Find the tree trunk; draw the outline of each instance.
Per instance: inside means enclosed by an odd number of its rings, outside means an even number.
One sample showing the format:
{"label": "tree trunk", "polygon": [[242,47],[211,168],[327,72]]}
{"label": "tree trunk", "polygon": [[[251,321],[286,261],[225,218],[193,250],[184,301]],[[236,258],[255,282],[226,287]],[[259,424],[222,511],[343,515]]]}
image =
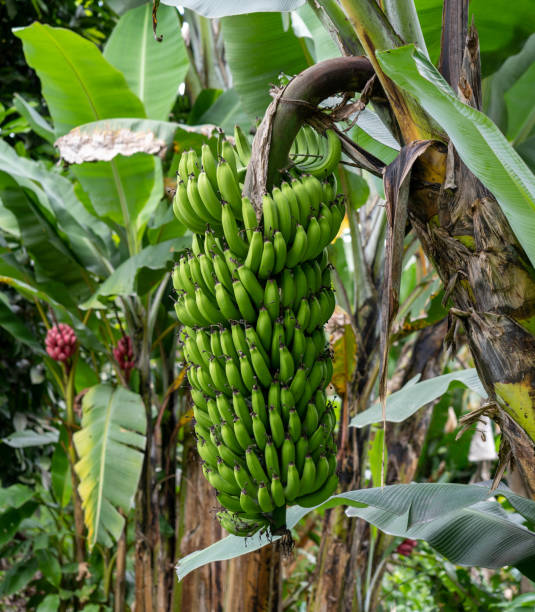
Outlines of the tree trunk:
{"label": "tree trunk", "polygon": [[[176,576],[174,571],[176,544],[176,528],[177,517],[176,508],[177,504],[176,493],[176,470],[177,421],[175,413],[175,401],[177,393],[173,392],[169,397],[162,422],[157,432],[158,438],[160,472],[162,476],[160,481],[156,488],[155,496],[160,505],[160,521],[165,528],[159,530],[158,557],[157,596],[157,610],[173,610],[173,595]],[[170,367],[168,380],[174,380],[174,368]]]}
{"label": "tree trunk", "polygon": [[[355,579],[363,563],[365,552],[362,548],[362,523],[346,516],[344,507],[340,506],[326,511],[323,523],[321,543],[317,561],[313,590],[310,597],[308,611],[313,612],[350,612],[360,607],[356,603]],[[340,484],[342,490],[350,490],[358,488],[360,484],[360,477],[357,435],[357,430],[351,428],[340,464]]]}
{"label": "tree trunk", "polygon": [[[224,533],[215,515],[217,505],[214,490],[203,475],[201,468],[201,463],[196,450],[193,438],[190,434],[184,445],[179,505],[179,524],[177,542],[179,549],[179,559],[196,550],[203,549],[224,537]],[[228,562],[219,562],[206,565],[189,574],[177,585],[174,606],[176,612],[202,611],[207,612],[223,612],[224,604],[225,580]]]}
{"label": "tree trunk", "polygon": [[279,542],[277,542],[252,553],[232,559],[229,563],[225,596],[225,612],[279,612],[282,608],[281,594],[282,590],[281,558]]}
{"label": "tree trunk", "polygon": [[[490,402],[489,413],[501,427],[506,454],[509,447],[530,496],[535,496],[535,272],[495,199],[460,160],[454,149],[437,146],[424,157],[413,173],[409,206],[409,218],[419,237],[427,256],[432,260],[454,306],[451,312],[451,326],[462,321],[478,373],[489,395]],[[463,100],[476,108],[480,106],[479,46],[476,31],[471,29],[467,38],[465,56],[460,74],[459,91]]]}
{"label": "tree trunk", "polygon": [[[386,484],[410,483],[415,477],[421,452],[430,422],[434,402],[417,411],[414,415],[402,422],[389,424],[386,431],[387,440],[388,462]],[[396,382],[390,391],[396,391],[402,387],[417,374],[421,374],[421,381],[432,378],[440,375],[443,369],[445,351],[443,345],[447,327],[446,319],[420,332],[412,348],[410,359],[408,363],[401,373],[400,380]]]}

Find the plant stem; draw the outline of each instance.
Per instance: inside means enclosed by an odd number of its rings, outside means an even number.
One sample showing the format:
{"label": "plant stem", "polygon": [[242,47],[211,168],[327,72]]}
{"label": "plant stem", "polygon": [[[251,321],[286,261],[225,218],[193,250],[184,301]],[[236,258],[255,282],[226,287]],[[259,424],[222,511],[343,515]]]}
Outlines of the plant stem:
{"label": "plant stem", "polygon": [[114,586],[114,612],[122,612],[125,608],[126,580],[125,582],[126,566],[126,561],[127,543],[126,538],[127,522],[125,517],[125,525],[117,544],[116,557],[116,570]]}
{"label": "plant stem", "polygon": [[397,87],[382,71],[375,55],[376,51],[392,49],[403,45],[402,39],[398,36],[377,4],[374,0],[339,0],[361,43],[387,95],[397,120],[405,142],[421,139],[430,139],[437,132],[437,128],[416,100]]}
{"label": "plant stem", "polygon": [[65,393],[64,397],[66,406],[66,416],[65,425],[67,430],[68,442],[67,453],[70,467],[72,486],[75,526],[75,546],[76,562],[83,563],[85,559],[84,526],[83,513],[80,497],[78,491],[79,482],[74,468],[76,461],[76,454],[73,442],[73,432],[75,424],[74,405],[75,390],[74,383],[76,365],[78,358],[78,352],[77,352],[70,366],[64,370],[65,376]]}
{"label": "plant stem", "polygon": [[[274,115],[267,114],[258,130],[253,145],[253,158],[262,162],[262,166],[250,163],[248,167],[243,190],[256,204],[257,199],[256,194],[258,190],[265,192],[265,188],[269,189],[281,181],[281,171],[288,165],[288,155],[292,144],[302,124],[320,102],[330,96],[343,91],[360,91],[373,75],[373,67],[368,59],[360,57],[343,57],[323,61],[305,70],[290,82],[280,97],[275,107]],[[269,148],[263,150],[266,144],[263,140],[262,127],[266,127],[272,131],[268,138]],[[255,154],[255,149],[259,149],[259,154]]]}
{"label": "plant stem", "polygon": [[383,0],[383,9],[387,17],[397,34],[407,43],[415,43],[422,52],[429,58],[428,52],[414,2],[414,0]]}
{"label": "plant stem", "polygon": [[349,23],[340,6],[336,0],[309,0],[309,5],[323,24],[337,44],[344,55],[353,56],[363,55],[364,52],[357,35]]}

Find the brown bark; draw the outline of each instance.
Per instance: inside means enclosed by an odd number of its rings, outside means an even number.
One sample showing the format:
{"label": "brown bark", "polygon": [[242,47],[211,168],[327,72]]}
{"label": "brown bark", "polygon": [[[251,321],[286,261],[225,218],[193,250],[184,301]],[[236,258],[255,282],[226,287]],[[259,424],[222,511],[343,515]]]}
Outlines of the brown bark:
{"label": "brown bark", "polygon": [[[358,607],[356,600],[355,577],[364,565],[365,553],[362,549],[364,524],[346,516],[344,507],[340,506],[326,511],[323,523],[321,543],[317,561],[313,590],[310,595],[308,608],[309,612],[350,612]],[[348,442],[340,464],[340,490],[350,490],[358,488],[360,484],[359,460],[357,446],[358,430],[350,429]]]}
{"label": "brown bark", "polygon": [[136,518],[135,571],[135,598],[136,612],[153,612],[154,602],[153,560],[154,544],[158,537],[157,507],[153,507],[152,497],[153,485],[152,451],[153,445],[153,429],[151,407],[150,371],[147,350],[144,354],[147,358],[139,360],[140,382],[140,392],[145,407],[147,423],[146,436],[146,445],[140,483],[136,496]]}
{"label": "brown bark", "polygon": [[[427,255],[433,262],[454,306],[451,322],[453,326],[460,322],[464,327],[477,370],[491,400],[497,400],[495,415],[524,480],[524,484],[531,497],[535,494],[535,453],[533,439],[535,404],[535,338],[533,334],[533,321],[535,317],[535,273],[495,199],[464,165],[452,147],[447,148],[436,146],[424,164],[414,168],[409,217]],[[479,50],[476,31],[470,30],[458,89],[466,102],[478,107],[480,99]],[[435,178],[431,181],[430,166]]]}
{"label": "brown bark", "polygon": [[127,547],[126,536],[126,522],[125,527],[118,541],[117,546],[115,570],[114,593],[114,612],[123,612],[125,605],[126,581],[125,582],[126,562]]}
{"label": "brown bark", "polygon": [[[317,562],[313,589],[310,594],[308,609],[312,612],[350,612],[362,608],[355,587],[355,577],[365,571],[368,542],[366,534],[370,531],[364,522],[347,517],[343,506],[326,511],[323,521],[321,542]],[[378,328],[379,304],[377,300],[369,300],[361,310],[357,324],[360,341],[357,345],[357,357],[355,371],[348,387],[347,402],[349,409],[348,418],[367,407],[368,399],[366,395],[373,369],[372,365],[377,358],[378,350]],[[362,455],[365,441],[363,430],[344,427],[343,423],[339,432],[339,459],[338,470],[340,482],[339,490],[346,491],[361,487]],[[373,271],[369,270],[369,276],[373,280]],[[346,444],[342,446],[341,440],[346,439]]]}
{"label": "brown bark", "polygon": [[[178,535],[179,557],[183,557],[190,553],[204,548],[221,539],[225,535],[215,516],[215,512],[218,506],[214,491],[202,473],[200,460],[191,437],[184,446],[184,457],[180,491],[179,525]],[[186,612],[197,610],[205,612],[222,612],[224,608],[224,598],[225,580],[228,562],[220,562],[206,565],[189,574],[177,586],[174,610]]]}
{"label": "brown bark", "polygon": [[229,564],[225,597],[225,612],[278,612],[282,610],[281,603],[282,583],[280,545],[276,543],[251,553],[231,560]]}
{"label": "brown bark", "polygon": [[[408,484],[415,478],[422,449],[430,423],[433,407],[436,401],[417,411],[414,415],[402,422],[388,425],[386,432],[388,462],[386,480],[386,484]],[[396,377],[390,390],[393,392],[402,387],[417,374],[421,374],[421,381],[441,375],[445,358],[444,339],[447,329],[447,320],[444,320],[426,329],[422,330],[411,348],[409,360]],[[380,532],[376,546],[372,573],[376,571],[379,565],[383,551],[391,544],[392,537]],[[383,563],[369,595],[370,610],[376,609],[381,590],[381,582],[385,569]]]}
{"label": "brown bark", "polygon": [[[160,516],[167,526],[166,530],[160,530],[158,549],[157,606],[157,610],[171,610],[173,605],[173,593],[176,576],[174,571],[176,543],[175,529],[176,525],[176,442],[177,430],[175,412],[175,393],[172,393],[165,409],[165,414],[158,432],[160,472],[163,476],[156,490],[156,496],[160,506]],[[174,380],[174,368],[170,368],[168,380]]]}
{"label": "brown bark", "polygon": [[[419,459],[430,421],[433,404],[429,404],[401,423],[389,424],[386,431],[388,455],[388,462],[386,484],[408,483],[412,481],[416,473]],[[411,355],[409,362],[403,371],[400,382],[392,391],[402,387],[417,374],[421,374],[421,381],[438,376],[442,371],[444,356],[443,342],[447,327],[447,321],[445,320],[427,329],[422,330],[412,348]]]}
{"label": "brown bark", "polygon": [[72,439],[72,433],[69,429],[69,450],[68,455],[71,475],[71,479],[73,495],[74,519],[75,525],[75,555],[77,563],[81,564],[85,562],[85,529],[81,498],[78,492],[79,481],[74,468],[76,457]]}

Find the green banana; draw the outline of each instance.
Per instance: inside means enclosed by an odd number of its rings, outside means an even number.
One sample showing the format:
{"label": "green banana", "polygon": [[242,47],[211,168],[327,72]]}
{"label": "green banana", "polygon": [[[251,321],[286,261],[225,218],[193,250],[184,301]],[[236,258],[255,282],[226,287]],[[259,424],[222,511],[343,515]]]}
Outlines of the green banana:
{"label": "green banana", "polygon": [[222,202],[222,213],[221,220],[225,239],[230,248],[239,257],[244,259],[247,255],[249,246],[247,242],[242,238],[236,221],[235,214],[231,206],[226,202]]}
{"label": "green banana", "polygon": [[271,484],[271,494],[274,502],[277,507],[281,507],[285,505],[286,499],[284,493],[284,489],[282,485],[279,477],[277,474],[273,474]]}
{"label": "green banana", "polygon": [[263,212],[264,236],[266,240],[272,240],[275,233],[279,228],[277,209],[272,197],[266,194],[262,197]]}
{"label": "green banana", "polygon": [[245,135],[241,129],[237,124],[234,129],[234,137],[236,149],[239,159],[243,166],[247,166],[249,162],[251,155],[251,147]]}
{"label": "green banana", "polygon": [[228,202],[235,216],[239,218],[241,215],[242,195],[235,175],[231,165],[228,161],[222,160],[218,163],[216,171],[218,187],[224,201]]}
{"label": "green banana", "polygon": [[228,321],[240,319],[240,312],[235,305],[231,295],[219,281],[215,285],[215,298],[220,311]]}
{"label": "green banana", "polygon": [[260,264],[258,270],[258,274],[259,278],[264,280],[270,277],[275,265],[275,252],[273,242],[269,239],[264,240],[264,241],[261,259]]}
{"label": "green banana", "polygon": [[236,389],[234,389],[232,399],[233,409],[235,414],[239,419],[241,423],[246,429],[248,434],[253,435],[252,419],[247,405],[242,394]]}
{"label": "green banana", "polygon": [[263,240],[263,234],[261,230],[255,229],[252,233],[246,258],[244,263],[246,267],[256,274],[258,272],[262,259],[264,243]]}
{"label": "green banana", "polygon": [[245,452],[246,462],[249,472],[257,484],[269,482],[268,478],[257,456],[252,448],[248,448]]}
{"label": "green banana", "polygon": [[257,319],[257,312],[245,287],[240,280],[235,280],[233,283],[233,288],[236,302],[239,310],[244,320],[250,323],[255,323]]}
{"label": "green banana", "polygon": [[284,490],[286,501],[292,502],[296,498],[299,493],[300,485],[300,481],[299,474],[296,467],[294,463],[290,463],[288,467],[287,482]]}
{"label": "green banana", "polygon": [[287,254],[287,249],[286,242],[281,231],[276,231],[274,237],[273,241],[274,261],[274,265],[272,271],[273,275],[278,275],[284,268],[286,262]]}
{"label": "green banana", "polygon": [[260,450],[264,451],[267,441],[267,433],[266,428],[263,422],[255,412],[252,412],[251,415],[252,419],[253,435],[257,445]]}
{"label": "green banana", "polygon": [[271,345],[272,331],[273,327],[272,318],[265,306],[263,306],[259,309],[259,313],[256,327],[256,331],[262,345],[265,350],[271,350]]}
{"label": "green banana", "polygon": [[303,225],[299,224],[297,227],[295,236],[292,244],[287,253],[286,264],[288,268],[293,268],[303,261],[305,253],[307,250],[308,237]]}
{"label": "green banana", "polygon": [[260,482],[259,485],[257,500],[262,512],[267,513],[271,512],[274,508],[274,504],[269,491],[264,482]]}
{"label": "green banana", "polygon": [[281,477],[285,485],[287,481],[288,468],[290,464],[295,462],[296,458],[296,448],[289,434],[286,434],[285,438],[281,447],[280,455],[281,459]]}
{"label": "green banana", "polygon": [[257,228],[258,224],[255,211],[250,200],[246,197],[242,197],[242,215],[244,226],[246,233],[248,241],[251,241],[252,236],[255,229]]}
{"label": "green banana", "polygon": [[244,265],[239,265],[237,269],[239,279],[254,302],[257,308],[260,307],[264,299],[264,289],[257,279],[253,271],[248,268]]}
{"label": "green banana", "polygon": [[231,533],[245,537],[267,526],[276,535],[284,523],[284,506],[293,503],[322,503],[336,487],[336,444],[333,431],[336,424],[332,405],[327,403],[324,390],[332,375],[332,359],[327,350],[323,326],[333,314],[335,300],[326,247],[337,233],[346,207],[341,198],[335,199],[336,179],[321,180],[337,162],[339,141],[336,133],[322,137],[309,126],[300,131],[298,144],[294,147],[299,163],[291,168],[288,176],[299,176],[263,195],[261,217],[248,197],[242,197],[240,181],[251,150],[241,129],[234,130],[238,153],[226,139],[220,138],[219,163],[208,145],[202,145],[200,159],[190,150],[177,163],[180,176],[172,208],[180,222],[194,232],[191,250],[181,256],[171,275],[177,298],[174,310],[184,326],[178,333],[193,401],[194,430],[205,476],[217,491],[217,500],[226,511],[217,513],[223,527]]}
{"label": "green banana", "polygon": [[302,507],[313,507],[319,505],[328,499],[335,492],[338,485],[338,477],[336,474],[332,474],[323,486],[316,492],[301,496],[295,499],[295,504],[296,504]]}
{"label": "green banana", "polygon": [[284,440],[284,425],[279,411],[274,408],[273,406],[269,406],[269,420],[271,435],[273,441],[276,447],[281,447]]}
{"label": "green banana", "polygon": [[266,283],[265,287],[264,296],[264,305],[266,308],[273,321],[279,318],[280,314],[280,300],[279,291],[276,279],[269,279]]}

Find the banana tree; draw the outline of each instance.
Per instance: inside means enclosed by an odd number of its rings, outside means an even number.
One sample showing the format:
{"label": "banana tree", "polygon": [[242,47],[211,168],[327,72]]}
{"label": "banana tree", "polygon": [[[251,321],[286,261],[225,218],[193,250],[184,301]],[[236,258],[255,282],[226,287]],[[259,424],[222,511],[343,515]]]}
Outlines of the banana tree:
{"label": "banana tree", "polygon": [[[436,39],[429,50],[418,22],[417,4],[409,2],[402,5],[349,0],[340,2],[318,1],[311,4],[335,38],[346,58],[327,62],[305,72],[278,95],[264,121],[268,127],[262,134],[273,134],[262,152],[267,162],[261,182],[250,174],[249,187],[270,185],[277,180],[277,171],[285,166],[289,148],[303,120],[312,120],[313,110],[322,99],[338,93],[362,91],[362,107],[370,102],[401,145],[401,154],[384,171],[388,223],[385,286],[381,311],[381,390],[384,394],[390,328],[398,307],[401,253],[407,222],[413,227],[428,258],[433,262],[445,289],[444,303],[450,303],[447,341],[451,342],[458,324],[463,326],[479,374],[489,399],[484,410],[498,422],[502,432],[501,469],[512,458],[519,467],[529,496],[534,492],[532,387],[534,338],[531,322],[534,272],[533,225],[534,179],[526,164],[499,130],[480,112],[482,105],[479,41],[475,28],[468,28],[467,2],[445,2],[438,71],[429,60],[430,52],[436,60]],[[338,575],[337,587],[348,596],[332,603],[333,609],[351,609],[355,604],[352,585],[358,560],[353,547],[359,536],[349,524],[341,546],[347,557],[337,554],[321,562],[321,576]],[[333,587],[325,581],[317,587],[311,609],[326,609]],[[365,151],[353,151],[352,160],[369,171],[371,160]],[[259,5],[257,10],[285,10],[297,8],[298,4]],[[525,142],[533,127],[527,116],[519,137]],[[210,16],[215,5],[190,3]],[[226,15],[250,10],[228,3]],[[350,56],[362,48],[368,59]],[[339,564],[340,558],[350,559],[349,569]],[[415,40],[417,46],[404,44]]]}
{"label": "banana tree", "polygon": [[[58,216],[59,238],[49,233],[52,249],[43,265],[69,288],[45,287],[4,263],[9,282],[34,299],[47,301],[83,335],[84,312],[91,313],[89,322],[102,319],[108,299],[119,297],[118,304],[144,358],[151,347],[150,334],[140,332],[139,321],[159,325],[154,349],[176,323],[161,319],[156,305],[166,291],[165,270],[172,257],[163,236],[171,242],[182,229],[161,208],[146,226],[161,191],[160,158],[150,157],[172,143],[180,150],[188,145],[188,132],[164,120],[187,68],[186,93],[195,102],[190,123],[215,123],[226,129],[236,121],[249,127],[269,104],[268,86],[283,72],[293,76],[318,60],[342,55],[334,64],[320,64],[285,89],[274,117],[275,144],[265,156],[272,178],[286,161],[290,141],[309,110],[329,94],[362,91],[361,100],[346,115],[357,119],[352,142],[345,140],[346,152],[353,162],[382,177],[384,169],[388,216],[381,207],[348,208],[356,282],[350,286],[337,279],[340,304],[351,314],[347,346],[357,347],[349,384],[339,391],[345,402],[339,442],[343,489],[361,487],[369,434],[349,426],[349,417],[367,408],[388,349],[388,337],[396,312],[400,253],[408,218],[443,280],[445,300],[451,307],[448,339],[455,338],[456,320],[465,323],[481,378],[491,399],[504,397],[510,406],[530,407],[522,389],[494,385],[513,382],[488,362],[508,339],[510,374],[530,353],[530,303],[532,288],[528,217],[521,208],[531,180],[510,148],[478,113],[469,116],[421,53],[438,60],[441,5],[419,11],[424,33],[418,28],[418,4],[376,6],[374,2],[296,2],[243,4],[240,10],[299,10],[299,17],[269,13],[225,17],[218,23],[188,12],[178,18],[191,29],[191,44],[186,50],[179,43],[177,14],[160,8],[158,33],[174,43],[168,54],[152,39],[150,8],[147,4],[122,18],[101,59],[62,32],[40,30],[37,25],[21,31],[30,61],[40,75],[56,133],[22,105],[27,117],[48,137],[65,136],[59,144],[82,156],[72,161],[82,208],[67,188],[57,197],[60,182],[32,176],[46,194],[42,215],[50,221],[49,208]],[[150,534],[159,509],[149,501],[150,491],[161,486],[166,502],[159,505],[165,520],[174,526],[174,435],[184,421],[174,422],[173,401],[175,362],[166,355],[162,371],[163,422],[152,417],[148,383],[148,360],[144,360],[144,384],[134,390],[143,400],[125,422],[109,389],[98,388],[84,400],[86,438],[102,417],[94,399],[108,396],[107,413],[119,430],[129,429],[129,443],[144,450],[144,465],[138,497],[138,533]],[[310,609],[373,608],[380,575],[380,554],[388,551],[388,542],[376,540],[372,551],[368,527],[337,507],[326,512],[317,582],[310,597]],[[174,599],[175,609],[201,605],[246,610],[258,607],[277,609],[282,599],[280,554],[275,545],[253,552],[257,544],[222,540],[231,550],[203,560],[235,557],[227,565],[188,576]],[[136,607],[164,609],[171,605],[173,538],[155,540],[140,536],[136,559]],[[178,537],[183,555],[221,536],[213,516],[205,511],[200,530],[194,488],[205,506],[211,507],[210,493],[186,442],[184,452]],[[464,15],[457,7],[446,5],[441,71],[454,86],[461,80],[464,100],[479,99],[472,43],[464,54],[466,18],[458,26],[451,16]],[[522,89],[505,66],[492,76],[493,104],[484,103],[523,157],[530,160],[529,108],[505,125],[504,118]],[[427,423],[417,412],[412,421],[387,429],[389,477],[410,482]],[[530,42],[519,48],[532,30],[521,6],[512,14],[518,41],[503,39],[483,47],[483,60],[489,74],[511,53],[518,81],[530,62]],[[423,372],[425,377],[440,374],[445,322],[422,332],[407,354],[412,355],[396,386]],[[42,51],[50,35],[76,58],[72,93],[78,113],[75,118],[63,113],[54,89],[64,76]],[[103,505],[115,500],[121,512],[97,513],[100,538],[118,537],[129,496],[115,498],[104,463],[99,499]],[[436,523],[435,530],[403,531],[396,522],[398,507],[380,521],[369,505],[358,514],[399,537],[440,535],[451,524]],[[472,514],[491,531],[497,524],[489,519],[500,510],[487,507],[457,508],[456,521]],[[515,331],[507,337],[481,334],[481,314]],[[158,463],[171,478],[156,485],[148,459],[153,440]],[[471,209],[458,194],[467,189],[486,216],[474,226]],[[350,200],[357,191],[353,174],[341,169],[338,183]],[[130,139],[95,149],[92,143],[115,129]],[[79,258],[66,270],[54,264],[66,254],[65,233]],[[467,165],[498,199],[515,233],[508,229],[500,208],[487,190],[478,200],[479,183],[468,173]],[[509,436],[515,427],[503,404],[493,408]],[[477,26],[485,34],[487,6],[473,2]],[[192,11],[211,6],[228,16],[227,2],[190,3]],[[385,303],[380,301],[385,253],[381,247],[388,230]],[[121,51],[134,40],[142,40],[142,52],[134,57]],[[199,95],[200,88],[226,86],[231,72],[233,89]],[[155,77],[154,66],[172,66],[173,79]],[[518,458],[528,428],[521,423],[514,449]],[[116,566],[124,572],[126,540],[120,541]],[[149,149],[131,137],[136,131],[152,135]],[[87,470],[88,456],[79,468],[88,480],[95,477],[96,462]],[[119,248],[114,250],[112,233],[103,246],[95,233],[108,237],[109,228],[119,236]],[[481,242],[490,230],[493,241],[502,234],[503,248]],[[515,563],[532,554],[528,545],[517,558],[502,556],[504,562]],[[89,291],[83,270],[96,274],[97,284]],[[415,40],[419,50],[388,51]],[[373,484],[380,482],[380,461],[375,460]],[[125,595],[119,579],[116,592],[119,608]],[[398,436],[411,442],[400,454]],[[157,589],[151,581],[157,562],[159,574]],[[112,448],[117,432],[113,426],[108,432]],[[68,217],[60,201],[68,202],[73,215]],[[355,578],[371,588],[355,590]],[[101,79],[109,84],[103,104]],[[212,591],[209,599],[200,599],[208,584]],[[84,454],[84,436],[77,436],[80,452]],[[518,534],[504,523],[504,536]],[[119,155],[126,150],[138,153],[129,159]],[[382,450],[378,434],[372,453]],[[89,64],[98,69],[99,79],[90,74]],[[487,552],[502,541],[488,540]],[[473,506],[485,500],[478,491]],[[142,427],[139,412],[144,410],[146,427]],[[503,163],[492,153],[498,146]],[[41,238],[28,232],[25,241]],[[107,331],[104,344],[112,350]],[[466,165],[455,159],[455,148]],[[148,438],[143,449],[139,436]],[[311,31],[302,33],[302,21]]]}

